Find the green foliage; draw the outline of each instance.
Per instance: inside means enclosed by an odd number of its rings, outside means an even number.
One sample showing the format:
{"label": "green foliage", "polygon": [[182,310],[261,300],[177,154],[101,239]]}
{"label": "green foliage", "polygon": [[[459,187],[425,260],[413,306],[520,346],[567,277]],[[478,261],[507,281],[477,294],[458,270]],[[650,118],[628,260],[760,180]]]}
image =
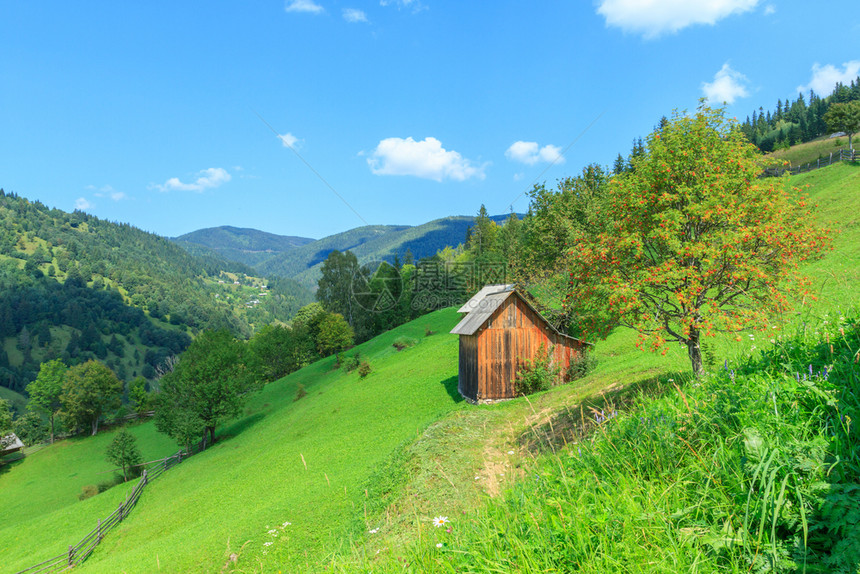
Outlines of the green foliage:
{"label": "green foliage", "polygon": [[55,431],[55,420],[62,407],[61,397],[67,366],[58,358],[41,365],[36,380],[27,385],[27,391],[30,397],[28,408],[43,414],[48,418],[50,425],[50,441],[54,443]]}
{"label": "green foliage", "polygon": [[860,100],[860,76],[848,86],[837,83],[830,95],[826,97],[811,92],[806,96],[800,93],[794,102],[778,100],[775,112],[766,111],[762,108],[756,111],[741,124],[740,128],[748,140],[754,144],[763,152],[771,152],[784,146],[813,141],[817,138],[828,134],[828,129],[840,129],[827,124],[827,115],[833,107],[849,102]]}
{"label": "green foliage", "polygon": [[393,347],[399,351],[400,351],[418,344],[418,340],[413,338],[407,337],[397,337],[392,344]]}
{"label": "green foliage", "polygon": [[516,377],[514,383],[517,395],[528,395],[537,392],[547,390],[557,382],[561,370],[559,366],[553,364],[552,355],[554,349],[541,343],[533,359],[526,359],[524,365],[517,369]]}
{"label": "green foliage", "polygon": [[666,342],[679,342],[687,348],[693,372],[702,373],[700,338],[718,333],[766,328],[773,316],[790,309],[794,299],[807,295],[805,278],[796,270],[801,263],[818,258],[829,246],[827,231],[815,225],[805,198],[797,198],[785,188],[786,182],[773,178],[757,180],[761,167],[758,151],[724,117],[723,110],[713,110],[702,104],[694,116],[675,114],[669,123],[648,138],[647,152],[633,162],[633,172],[612,179],[601,216],[594,221],[601,233],[582,236],[570,250],[568,307],[586,321],[585,328],[590,337],[601,336],[619,324],[635,329],[652,350],[661,349]]}
{"label": "green foliage", "polygon": [[196,339],[182,356],[176,368],[161,379],[156,409],[156,427],[187,447],[194,432],[199,431],[201,427],[207,431],[210,444],[214,444],[216,427],[239,414],[242,406],[252,393],[258,389],[258,376],[253,367],[255,363],[248,344],[235,338],[226,330],[204,332]]}
{"label": "green foliage", "polygon": [[[123,287],[130,300],[140,301],[142,307],[158,303],[161,316],[176,313],[182,316],[187,326],[194,330],[209,328],[230,328],[236,332],[251,333],[248,324],[231,309],[217,304],[205,288],[204,278],[217,277],[222,270],[231,266],[222,259],[194,257],[166,239],[130,226],[108,222],[82,212],[67,213],[11,194],[4,194],[0,199],[0,230],[19,240],[10,255],[25,254],[22,244],[35,243],[33,256],[26,257],[28,261],[40,268],[53,255],[62,274],[56,278],[71,287],[84,288],[96,278],[114,288]],[[26,241],[27,230],[34,230],[32,240]],[[49,253],[46,246],[49,241],[54,245],[53,253]]]}
{"label": "green foliage", "polygon": [[101,363],[91,360],[83,364],[69,368],[64,379],[60,400],[62,404],[61,416],[69,429],[79,431],[89,427],[93,436],[97,433],[100,419],[120,406],[123,384],[110,369]]}
{"label": "green foliage", "polygon": [[37,413],[29,412],[13,420],[13,431],[26,446],[31,446],[45,441],[48,437],[48,430],[46,425],[42,419]]}
{"label": "green foliage", "polygon": [[105,454],[107,461],[121,468],[124,482],[130,478],[139,474],[137,466],[144,461],[135,440],[135,437],[124,428],[116,433]]}
{"label": "green foliage", "polygon": [[354,332],[343,316],[338,313],[327,313],[319,323],[318,328],[318,332],[316,341],[317,345],[317,349],[321,356],[325,357],[346,349],[352,346],[354,342]]}
{"label": "green foliage", "polygon": [[9,435],[12,431],[12,415],[9,401],[0,398],[0,449],[5,448],[10,441]]}
{"label": "green foliage", "polygon": [[348,373],[353,371],[359,367],[361,363],[361,358],[360,351],[356,350],[356,351],[352,356],[344,357],[338,361],[343,367],[344,370]]}
{"label": "green foliage", "polygon": [[564,375],[564,381],[572,381],[583,378],[587,375],[596,367],[597,361],[590,351],[582,351],[572,356],[570,363]]}
{"label": "green foliage", "polygon": [[824,115],[824,119],[830,129],[847,133],[849,137],[849,147],[852,147],[852,136],[860,130],[860,99],[849,102],[833,104]]}
{"label": "green foliage", "polygon": [[264,381],[271,381],[276,380],[308,364],[317,358],[314,341],[311,337],[309,329],[304,325],[305,318],[303,316],[300,320],[294,321],[293,327],[277,325],[269,325],[265,327],[252,338],[250,342],[252,353],[257,363]]}
{"label": "green foliage", "polygon": [[342,315],[348,322],[350,326],[355,325],[357,303],[353,295],[353,282],[359,274],[359,265],[356,256],[350,251],[341,252],[334,249],[327,257],[322,267],[316,297],[326,311]]}
{"label": "green foliage", "polygon": [[144,377],[137,377],[129,384],[128,391],[129,401],[131,402],[135,412],[139,414],[149,411],[151,408],[151,397],[147,390],[148,383]]}
{"label": "green foliage", "polygon": [[360,378],[364,378],[372,372],[372,368],[369,362],[363,359],[358,367],[358,373]]}
{"label": "green foliage", "polygon": [[[3,382],[15,389],[21,390],[34,379],[41,363],[60,358],[67,364],[79,364],[95,358],[125,366],[130,372],[140,372],[146,364],[154,367],[165,357],[182,351],[191,342],[187,334],[162,328],[150,321],[142,310],[126,306],[120,293],[115,290],[97,291],[69,281],[62,283],[46,278],[39,279],[23,277],[17,267],[0,257],[0,339],[14,337],[19,359],[14,367],[9,364],[3,366],[11,376],[3,376]],[[126,348],[139,346],[146,356],[124,358]]]}

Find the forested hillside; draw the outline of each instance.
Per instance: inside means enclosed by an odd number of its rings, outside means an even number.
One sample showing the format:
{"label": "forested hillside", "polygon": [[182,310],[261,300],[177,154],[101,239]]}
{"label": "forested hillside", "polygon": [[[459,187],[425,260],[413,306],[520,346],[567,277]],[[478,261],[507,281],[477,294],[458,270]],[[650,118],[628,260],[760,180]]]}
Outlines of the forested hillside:
{"label": "forested hillside", "polygon": [[[466,240],[468,230],[475,224],[475,216],[450,216],[416,226],[380,225],[363,226],[289,248],[285,247],[302,238],[275,235],[253,230],[230,228],[216,228],[200,230],[179,237],[174,240],[192,254],[209,254],[216,252],[235,261],[251,266],[261,275],[293,278],[306,288],[315,288],[321,274],[322,264],[332,251],[351,251],[362,264],[374,261],[385,261],[393,264],[396,256],[402,261],[411,261],[434,256],[437,252],[447,247],[456,247]],[[492,216],[491,220],[501,224],[508,216]]]}
{"label": "forested hillside", "polygon": [[229,226],[202,229],[188,233],[172,239],[194,254],[199,253],[192,250],[194,246],[201,246],[210,249],[226,259],[243,263],[252,266],[276,255],[315,241],[311,238],[279,235],[248,228],[240,228]]}
{"label": "forested hillside", "polygon": [[35,376],[40,362],[59,357],[71,365],[95,357],[107,363],[120,377],[154,376],[154,369],[165,357],[182,351],[191,339],[188,335],[203,329],[226,328],[237,334],[248,335],[257,327],[278,320],[286,321],[312,297],[291,280],[268,281],[254,276],[252,268],[215,256],[193,256],[166,239],[125,224],[104,221],[81,212],[67,213],[0,190],[0,380],[0,384],[20,391]]}

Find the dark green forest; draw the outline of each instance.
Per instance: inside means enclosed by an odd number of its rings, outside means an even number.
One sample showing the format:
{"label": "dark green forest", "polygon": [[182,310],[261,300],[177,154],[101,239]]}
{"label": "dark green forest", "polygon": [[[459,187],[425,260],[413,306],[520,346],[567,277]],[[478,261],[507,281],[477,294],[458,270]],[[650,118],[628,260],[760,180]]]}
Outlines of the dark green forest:
{"label": "dark green forest", "polygon": [[128,225],[106,221],[79,211],[68,213],[0,190],[0,380],[0,384],[21,391],[35,376],[41,361],[62,357],[67,364],[76,364],[95,357],[110,366],[121,378],[155,377],[154,368],[167,356],[181,352],[190,343],[190,336],[205,329],[224,329],[245,338],[267,323],[288,321],[298,309],[312,300],[310,292],[288,279],[267,280],[256,276],[252,268],[224,259],[214,253],[193,255],[166,239]]}

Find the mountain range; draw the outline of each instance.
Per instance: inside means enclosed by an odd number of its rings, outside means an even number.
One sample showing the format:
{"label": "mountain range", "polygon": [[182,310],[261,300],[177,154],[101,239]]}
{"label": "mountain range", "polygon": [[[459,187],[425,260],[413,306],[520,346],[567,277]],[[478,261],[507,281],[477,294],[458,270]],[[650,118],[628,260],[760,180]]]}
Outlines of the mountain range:
{"label": "mountain range", "polygon": [[[225,226],[198,230],[172,239],[191,253],[202,254],[214,252],[226,258],[253,268],[258,275],[291,278],[308,288],[314,288],[320,276],[322,263],[333,250],[353,252],[361,263],[384,260],[391,263],[397,255],[403,260],[409,252],[414,260],[432,256],[447,246],[456,246],[465,242],[467,231],[476,218],[470,216],[449,216],[415,226],[401,225],[371,225],[359,227],[316,240],[306,238],[278,235],[257,230]],[[509,215],[498,215],[490,218],[501,224]]]}

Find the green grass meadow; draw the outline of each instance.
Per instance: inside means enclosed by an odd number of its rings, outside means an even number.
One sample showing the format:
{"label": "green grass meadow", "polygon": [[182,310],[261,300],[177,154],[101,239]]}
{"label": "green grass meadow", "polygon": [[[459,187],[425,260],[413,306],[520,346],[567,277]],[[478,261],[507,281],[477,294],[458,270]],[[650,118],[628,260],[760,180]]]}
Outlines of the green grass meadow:
{"label": "green grass meadow", "polygon": [[[353,533],[365,531],[363,520],[368,478],[402,442],[414,439],[431,423],[463,403],[456,391],[457,339],[447,333],[458,319],[454,310],[444,310],[422,318],[356,348],[374,369],[366,378],[334,368],[333,356],[269,385],[249,402],[242,418],[219,431],[219,441],[212,448],[183,462],[150,484],[130,517],[106,538],[80,570],[95,572],[212,572],[220,569],[233,552],[239,555],[242,564],[318,563]],[[73,504],[38,523],[48,531],[63,536],[40,536],[44,551],[36,556],[31,547],[19,543],[0,549],[5,557],[3,571],[14,571],[43,556],[55,555],[77,540],[68,529],[48,527],[77,517],[82,504]],[[398,352],[391,344],[400,335],[419,340],[418,344]],[[281,544],[267,553],[268,530],[282,528]],[[0,478],[0,494],[5,501],[8,481]],[[308,395],[294,401],[299,384]],[[21,469],[38,461],[28,459]],[[428,328],[436,333],[425,336]],[[92,450],[104,452],[94,444]]]}
{"label": "green grass meadow", "polygon": [[[558,572],[576,569],[583,572],[853,572],[849,549],[830,560],[840,536],[851,541],[860,520],[837,497],[851,497],[858,435],[839,418],[858,408],[857,395],[839,394],[860,384],[850,366],[860,343],[851,320],[860,316],[860,166],[842,164],[793,177],[819,206],[818,219],[834,230],[834,251],[807,267],[814,293],[772,332],[707,341],[711,375],[701,384],[688,381],[689,361],[683,348],[668,347],[664,356],[635,349],[636,334],[621,330],[595,345],[596,367],[587,377],[542,393],[494,405],[468,406],[457,393],[458,338],[448,333],[460,318],[452,308],[433,313],[355,347],[373,369],[367,377],[336,368],[333,356],[268,385],[249,401],[241,418],[219,429],[217,444],[158,477],[146,488],[136,508],[78,570],[85,572]],[[0,469],[0,572],[13,572],[64,551],[116,507],[129,487],[119,486],[81,502],[77,497],[84,485],[98,483],[110,467],[103,455],[112,432],[62,442]],[[132,427],[147,460],[171,454],[177,447],[146,423]],[[826,364],[836,369],[832,382],[810,374],[809,385],[794,377],[813,363],[818,374]],[[397,339],[418,341],[400,352],[392,345]],[[446,515],[450,524],[435,529],[432,519]]]}

